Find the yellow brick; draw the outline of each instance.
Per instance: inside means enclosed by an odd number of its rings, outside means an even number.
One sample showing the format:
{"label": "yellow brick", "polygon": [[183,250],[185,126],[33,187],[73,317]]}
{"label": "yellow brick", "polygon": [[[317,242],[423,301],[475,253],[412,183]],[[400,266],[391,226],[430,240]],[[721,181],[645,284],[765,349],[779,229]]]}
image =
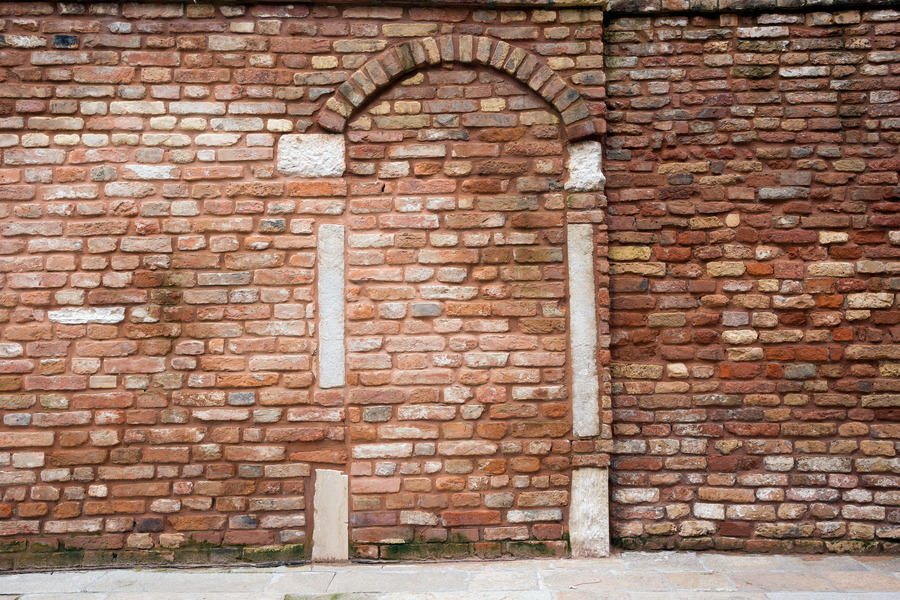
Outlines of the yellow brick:
{"label": "yellow brick", "polygon": [[635,246],[622,246],[620,247],[610,247],[608,251],[608,259],[615,261],[632,261],[636,260],[643,261],[649,260],[651,255],[651,251],[649,247]]}
{"label": "yellow brick", "polygon": [[437,24],[423,23],[412,24],[394,23],[382,25],[382,32],[385,37],[422,37],[438,34],[438,28]]}
{"label": "yellow brick", "polygon": [[506,103],[505,99],[499,98],[492,98],[490,99],[484,99],[480,101],[481,110],[487,112],[498,112],[504,110],[506,107]]}
{"label": "yellow brick", "polygon": [[661,165],[658,170],[658,173],[662,174],[673,173],[705,173],[709,171],[709,163],[705,162],[697,162],[695,163],[669,163]]}
{"label": "yellow brick", "polygon": [[391,107],[389,102],[382,102],[377,105],[370,108],[368,112],[373,115],[386,115],[390,113]]}
{"label": "yellow brick", "polygon": [[417,101],[396,101],[394,104],[394,113],[401,115],[413,115],[421,113],[421,103]]}
{"label": "yellow brick", "polygon": [[339,67],[339,62],[336,56],[314,56],[312,59],[312,65],[314,69],[333,69]]}

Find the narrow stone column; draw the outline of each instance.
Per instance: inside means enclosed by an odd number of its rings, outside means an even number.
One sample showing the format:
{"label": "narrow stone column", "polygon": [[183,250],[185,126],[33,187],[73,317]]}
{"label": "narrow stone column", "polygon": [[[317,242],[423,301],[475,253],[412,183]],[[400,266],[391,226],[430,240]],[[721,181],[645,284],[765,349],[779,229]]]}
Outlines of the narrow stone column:
{"label": "narrow stone column", "polygon": [[[600,372],[598,366],[598,344],[599,340],[595,264],[594,226],[589,223],[572,223],[567,226],[567,268],[569,299],[569,344],[571,356],[573,435],[580,438],[598,438],[601,434]],[[594,466],[581,466],[573,470],[571,486],[569,528],[572,556],[580,558],[609,556],[609,508],[608,469]],[[570,145],[565,189],[570,192],[599,192],[603,190],[605,178],[602,172],[602,148],[598,141],[586,141]]]}
{"label": "narrow stone column", "polygon": [[334,562],[347,561],[349,557],[349,543],[348,476],[336,470],[317,469],[314,494],[313,537],[312,560],[320,562]]}
{"label": "narrow stone column", "polygon": [[[322,389],[344,387],[346,383],[345,316],[345,227],[338,224],[322,224],[318,227],[316,272],[317,282],[318,339],[318,386]],[[349,556],[349,481],[347,475],[335,470],[316,469],[313,501],[312,560],[322,562],[348,561]],[[278,141],[277,168],[282,175],[300,178],[339,178],[346,172],[346,149],[343,135],[323,134],[283,135]]]}
{"label": "narrow stone column", "polygon": [[[318,336],[319,388],[343,387],[346,383],[344,337],[345,317],[345,300],[344,225],[324,224],[319,227],[317,245],[318,311],[319,315]],[[279,137],[277,152],[277,168],[282,175],[300,178],[335,178],[343,176],[346,169],[346,149],[343,134],[290,134]]]}
{"label": "narrow stone column", "polygon": [[319,228],[317,245],[318,259],[317,275],[318,279],[318,308],[319,314],[318,335],[319,388],[343,387],[346,383],[345,354],[345,296],[344,225],[323,224]]}
{"label": "narrow stone column", "polygon": [[568,224],[567,233],[569,307],[569,328],[571,359],[573,415],[573,434],[578,437],[597,437],[600,433],[599,378],[597,364],[597,344],[598,340],[593,252],[593,226],[589,224]]}

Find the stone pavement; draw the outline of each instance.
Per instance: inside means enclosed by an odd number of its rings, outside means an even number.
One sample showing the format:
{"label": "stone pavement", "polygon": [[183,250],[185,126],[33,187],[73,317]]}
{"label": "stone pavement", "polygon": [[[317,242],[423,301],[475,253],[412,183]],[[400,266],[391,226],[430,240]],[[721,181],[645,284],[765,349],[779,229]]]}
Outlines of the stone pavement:
{"label": "stone pavement", "polygon": [[620,552],[605,560],[525,560],[505,562],[466,562],[415,564],[370,564],[178,569],[110,569],[0,575],[0,600],[416,600],[900,600],[900,557],[798,556],[748,555],[678,552],[646,553]]}

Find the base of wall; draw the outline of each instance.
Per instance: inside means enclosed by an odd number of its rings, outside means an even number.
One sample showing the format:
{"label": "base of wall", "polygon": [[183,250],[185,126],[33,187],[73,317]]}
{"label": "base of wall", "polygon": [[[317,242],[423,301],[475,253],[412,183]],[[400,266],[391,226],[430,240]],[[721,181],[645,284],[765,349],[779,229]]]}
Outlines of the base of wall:
{"label": "base of wall", "polygon": [[304,544],[265,547],[221,546],[202,545],[179,548],[162,548],[143,550],[99,550],[77,549],[45,552],[27,551],[9,551],[18,544],[14,542],[4,544],[5,548],[0,547],[0,571],[56,569],[71,569],[91,567],[103,567],[107,568],[151,565],[160,566],[211,565],[224,565],[309,562],[308,553]]}
{"label": "base of wall", "polygon": [[[16,571],[149,566],[261,565],[267,563],[304,563],[309,561],[307,549],[303,544],[263,547],[218,546],[196,546],[172,549],[128,550],[71,550],[44,552],[18,550],[22,545],[12,542],[0,545],[0,572]],[[698,550],[786,554],[852,554],[857,555],[900,554],[900,542],[867,540],[788,540],[729,538],[630,537],[612,539],[613,547],[628,551]],[[525,540],[497,542],[457,542],[368,545],[354,545],[350,553],[353,560],[372,561],[421,561],[474,559],[485,560],[512,558],[565,558],[570,555],[568,541]]]}
{"label": "base of wall", "polygon": [[[107,568],[141,566],[227,565],[278,563],[304,563],[310,561],[308,549],[302,544],[262,547],[220,546],[202,545],[179,548],[162,548],[143,550],[100,550],[76,549],[41,552],[24,550],[25,543],[10,542],[0,546],[0,571],[14,571],[103,567]],[[486,560],[508,558],[564,558],[569,556],[569,543],[564,540],[524,540],[496,542],[452,542],[364,545],[354,545],[350,550],[351,559],[367,561],[422,561],[471,559]]]}
{"label": "base of wall", "polygon": [[569,556],[569,543],[563,540],[524,540],[520,541],[486,542],[447,542],[365,545],[355,545],[351,547],[351,558],[367,560],[429,561],[438,560],[480,559],[484,560],[506,558],[563,558]]}
{"label": "base of wall", "polygon": [[628,551],[654,551],[673,550],[696,551],[730,551],[756,553],[787,554],[851,554],[855,555],[900,554],[900,541],[868,540],[840,540],[798,539],[794,540],[755,538],[721,537],[710,537],[706,536],[689,538],[675,536],[655,537],[630,537],[613,539],[613,546]]}

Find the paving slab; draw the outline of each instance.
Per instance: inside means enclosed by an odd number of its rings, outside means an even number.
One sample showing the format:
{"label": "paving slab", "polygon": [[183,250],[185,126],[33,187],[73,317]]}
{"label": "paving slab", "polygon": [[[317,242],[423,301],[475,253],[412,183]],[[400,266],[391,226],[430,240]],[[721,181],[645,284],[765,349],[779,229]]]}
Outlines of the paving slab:
{"label": "paving slab", "polygon": [[192,571],[172,572],[152,570],[135,571],[131,570],[120,570],[107,573],[87,586],[83,591],[94,592],[120,592],[131,591],[150,592],[169,591],[181,594],[190,593],[203,593],[218,589],[231,593],[240,592],[256,592],[264,589],[273,577],[271,573],[228,572],[227,570],[207,571]]}
{"label": "paving slab", "polygon": [[284,594],[277,593],[271,594],[255,592],[237,592],[209,591],[205,592],[180,593],[176,592],[140,593],[131,592],[125,593],[113,593],[105,595],[104,600],[283,600]]}
{"label": "paving slab", "polygon": [[832,593],[802,592],[777,592],[768,594],[768,600],[898,600],[900,597],[900,592],[874,593],[858,593],[836,592]]}
{"label": "paving slab", "polygon": [[482,571],[472,574],[469,584],[469,590],[474,591],[525,591],[538,589],[538,575],[535,571],[509,570],[505,571]]}
{"label": "paving slab", "polygon": [[573,590],[595,592],[613,592],[646,590],[653,591],[664,591],[672,589],[660,572],[631,571],[594,573],[582,571],[554,570],[540,573],[540,582],[541,588],[553,591]]}
{"label": "paving slab", "polygon": [[838,589],[826,578],[814,573],[766,571],[744,571],[737,573],[733,573],[729,575],[737,585],[738,589],[766,591],[834,591]]}
{"label": "paving slab", "polygon": [[770,600],[765,593],[740,592],[637,592],[559,592],[554,595],[553,600]]}
{"label": "paving slab", "polygon": [[629,568],[622,554],[614,554],[609,557],[601,559],[558,559],[554,561],[524,561],[539,566],[539,570],[557,569],[574,570],[585,570],[599,572],[610,572],[619,571]]}
{"label": "paving slab", "polygon": [[0,575],[0,600],[333,600],[338,597],[342,600],[900,600],[900,557],[802,556],[745,555],[686,552],[620,552],[607,559],[551,559],[430,563],[340,564],[253,567],[165,568],[106,569]]}
{"label": "paving slab", "polygon": [[621,557],[627,569],[637,568],[643,571],[704,571],[708,570],[696,554],[691,554],[675,552],[643,553],[631,552],[624,552]]}
{"label": "paving slab", "polygon": [[359,593],[312,595],[300,595],[292,594],[286,595],[284,600],[339,600],[379,600],[553,600],[552,594],[548,592],[531,592],[509,591],[507,592],[428,592],[394,593]]}
{"label": "paving slab", "polygon": [[888,556],[868,556],[866,557],[860,557],[857,559],[859,563],[870,569],[889,572],[900,573],[900,557]]}
{"label": "paving slab", "polygon": [[726,574],[705,571],[703,572],[680,571],[674,572],[666,573],[666,578],[668,582],[674,589],[681,590],[708,591],[733,591],[737,589],[735,583]]}
{"label": "paving slab", "polygon": [[[30,593],[20,596],[14,596],[20,600],[107,600],[108,595],[104,593],[67,593],[62,592],[58,593],[51,593],[47,594],[41,593]],[[0,599],[5,599],[7,596],[2,596]]]}
{"label": "paving slab", "polygon": [[174,599],[181,600],[283,600],[284,594],[278,593],[274,594],[241,592],[231,593],[217,590],[199,593],[195,592],[182,593],[178,591],[156,592],[149,593],[133,591],[129,592],[97,593],[52,593],[48,594],[38,593],[30,593],[14,597],[20,600],[170,600]]}
{"label": "paving slab", "polygon": [[430,592],[463,592],[467,590],[469,577],[467,573],[449,573],[432,570],[421,569],[413,573],[391,572],[374,572],[356,573],[351,568],[338,570],[327,591],[331,593],[364,592],[400,592],[404,593],[429,591]]}
{"label": "paving slab", "polygon": [[850,592],[893,592],[900,595],[900,579],[888,573],[872,572],[857,572],[832,572],[823,574],[838,590]]}
{"label": "paving slab", "polygon": [[317,594],[326,592],[335,575],[334,571],[314,571],[292,572],[277,573],[272,575],[270,580],[263,591],[267,593],[278,593],[285,594],[290,593]]}
{"label": "paving slab", "polygon": [[786,556],[782,557],[784,561],[790,565],[791,571],[795,568],[802,571],[829,572],[866,571],[870,569],[857,558],[850,556],[831,556],[813,555],[811,556]]}
{"label": "paving slab", "polygon": [[80,591],[95,581],[107,575],[109,571],[73,571],[62,573],[29,573],[5,575],[0,575],[0,590],[6,594],[68,592],[68,593]]}
{"label": "paving slab", "polygon": [[697,553],[695,555],[707,570],[719,572],[742,571],[799,571],[799,566],[790,561],[786,561],[785,557],[776,555],[751,555],[729,554],[707,554]]}

